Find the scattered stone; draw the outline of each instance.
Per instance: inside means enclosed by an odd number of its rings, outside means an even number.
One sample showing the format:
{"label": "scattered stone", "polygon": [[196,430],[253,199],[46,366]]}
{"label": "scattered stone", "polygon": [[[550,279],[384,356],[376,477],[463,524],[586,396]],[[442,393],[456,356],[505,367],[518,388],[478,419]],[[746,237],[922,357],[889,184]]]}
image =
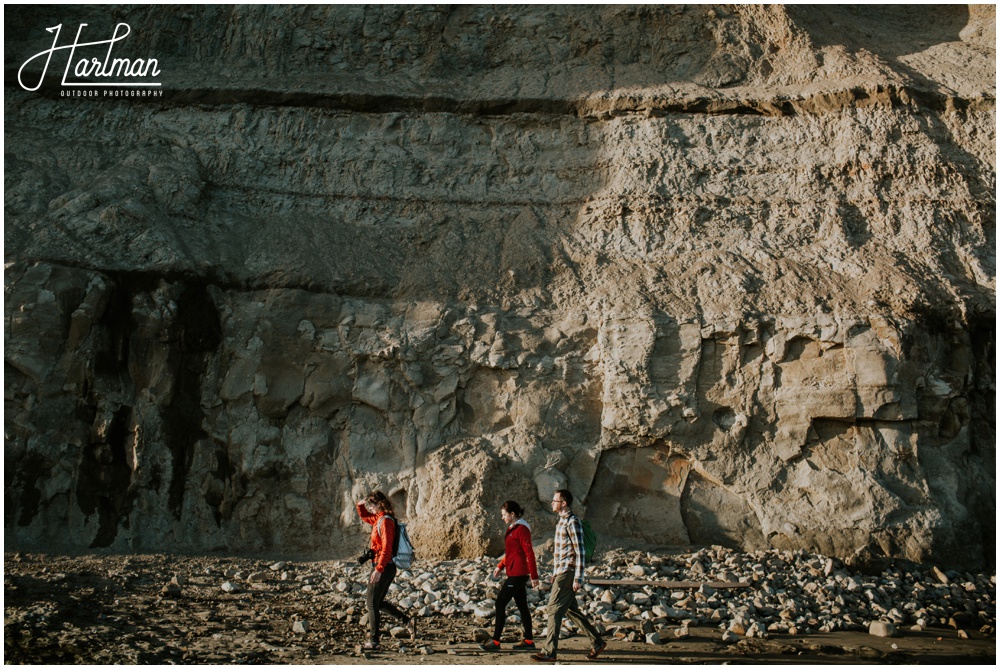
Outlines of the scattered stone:
{"label": "scattered stone", "polygon": [[287,563],[282,561],[273,563],[269,566],[270,570],[275,571],[281,571],[287,567]]}
{"label": "scattered stone", "polygon": [[872,621],[869,626],[869,634],[872,635],[882,637],[893,637],[897,634],[895,625],[888,621],[879,620],[875,621]]}
{"label": "scattered stone", "polygon": [[628,569],[628,573],[633,576],[638,577],[644,577],[646,574],[645,569],[640,565],[631,565]]}
{"label": "scattered stone", "polygon": [[663,607],[663,616],[678,621],[691,618],[692,614],[680,608],[668,607]]}
{"label": "scattered stone", "polygon": [[70,635],[66,634],[59,637],[58,644],[60,649],[66,652],[74,655],[78,655],[82,654],[83,650],[76,639]]}
{"label": "scattered stone", "polygon": [[[693,626],[715,626],[726,644],[743,641],[740,649],[766,648],[775,635],[796,635],[856,630],[876,636],[898,636],[895,630],[950,626],[956,631],[953,640],[969,638],[965,629],[985,629],[985,636],[994,634],[993,585],[989,576],[954,575],[949,586],[938,582],[928,570],[908,572],[897,568],[873,575],[854,574],[839,566],[825,575],[825,559],[799,552],[768,550],[746,555],[726,549],[716,548],[697,554],[707,573],[697,588],[664,589],[638,586],[586,587],[576,595],[582,608],[596,623],[609,628],[605,636],[653,646],[690,638]],[[429,563],[411,576],[398,577],[389,598],[412,614],[420,613],[438,618],[454,616],[470,621],[478,614],[481,626],[490,627],[497,585],[491,578],[494,561],[485,558]],[[313,599],[306,588],[324,592],[322,605],[335,626],[365,624],[365,570],[345,562],[295,576],[296,584],[318,583],[294,590],[305,602]],[[670,568],[675,580],[695,580],[685,570],[690,556],[664,556],[655,560],[645,554],[612,549],[605,552],[601,562],[587,569],[593,578],[623,576],[629,566],[654,565],[645,577],[654,583]],[[246,603],[250,630],[267,621],[271,591],[290,591],[266,565],[240,564],[254,588]],[[186,634],[232,639],[232,631],[208,629],[208,624],[226,619],[217,612],[192,610],[189,614],[197,627],[184,630]],[[727,569],[735,576],[753,573],[758,564],[766,568],[766,577],[748,588],[709,586]],[[428,654],[408,642],[409,630],[403,625],[389,627],[386,637],[407,642],[407,653]],[[544,594],[531,590],[537,631],[544,626],[545,611]],[[135,567],[124,576],[140,584],[148,577]],[[303,635],[310,626],[292,618],[293,633]],[[561,639],[581,633],[568,623],[560,631]],[[492,630],[480,629],[475,636],[478,644],[490,638]],[[233,580],[223,582],[224,592],[241,592]],[[310,630],[321,644],[332,631]],[[172,580],[162,593],[181,591]],[[511,610],[508,620],[516,626],[520,616]],[[121,581],[123,575],[112,569],[109,577]],[[215,566],[209,573],[222,574],[222,566]],[[538,568],[547,569],[544,555]],[[471,632],[458,643],[468,643]],[[202,573],[202,565],[190,573]],[[390,653],[400,648],[393,642]]]}
{"label": "scattered stone", "polygon": [[972,616],[964,612],[955,612],[948,620],[948,626],[954,629],[971,629],[974,625]]}

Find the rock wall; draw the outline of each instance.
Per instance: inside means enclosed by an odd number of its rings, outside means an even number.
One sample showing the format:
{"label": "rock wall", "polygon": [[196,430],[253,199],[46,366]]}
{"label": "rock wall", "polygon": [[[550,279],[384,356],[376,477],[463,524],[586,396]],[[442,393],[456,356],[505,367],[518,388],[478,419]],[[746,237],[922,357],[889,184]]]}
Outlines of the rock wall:
{"label": "rock wall", "polygon": [[[988,6],[253,7],[24,8],[7,11],[5,118],[5,539],[8,546],[238,552],[296,551],[320,557],[358,553],[364,541],[353,500],[376,486],[392,494],[424,556],[459,557],[502,551],[499,504],[517,498],[540,537],[554,526],[546,502],[556,487],[569,487],[607,544],[804,548],[860,562],[889,557],[980,566],[995,559],[995,12]],[[65,99],[52,81],[36,92],[24,91],[10,73],[51,42],[45,27],[83,22],[110,33],[117,20],[132,26],[130,50],[159,57],[167,91],[156,100]]]}

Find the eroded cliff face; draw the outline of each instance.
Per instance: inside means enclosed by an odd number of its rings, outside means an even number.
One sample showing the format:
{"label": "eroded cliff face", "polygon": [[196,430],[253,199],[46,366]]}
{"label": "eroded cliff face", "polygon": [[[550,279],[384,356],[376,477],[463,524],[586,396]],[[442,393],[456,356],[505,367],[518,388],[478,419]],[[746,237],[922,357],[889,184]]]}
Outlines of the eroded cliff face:
{"label": "eroded cliff face", "polygon": [[[540,536],[554,525],[544,510],[552,489],[568,486],[607,543],[803,548],[858,561],[884,557],[978,565],[993,559],[995,510],[995,19],[993,7],[697,7],[524,8],[337,7],[109,8],[101,22],[129,21],[137,53],[156,53],[170,88],[159,101],[68,99],[7,84],[5,101],[5,536],[8,546],[296,552],[345,556],[363,545],[353,501],[375,486],[391,493],[425,556],[469,556],[500,550],[499,504],[517,498]],[[101,24],[88,8],[11,12],[5,57],[8,72],[47,45],[44,28],[59,22]]]}

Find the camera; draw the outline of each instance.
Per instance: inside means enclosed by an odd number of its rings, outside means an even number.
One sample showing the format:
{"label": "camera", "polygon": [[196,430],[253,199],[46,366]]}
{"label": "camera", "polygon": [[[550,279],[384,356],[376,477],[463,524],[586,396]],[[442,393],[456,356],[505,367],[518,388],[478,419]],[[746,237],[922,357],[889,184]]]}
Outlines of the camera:
{"label": "camera", "polygon": [[357,558],[358,564],[363,564],[368,561],[374,559],[376,553],[371,549],[367,549]]}

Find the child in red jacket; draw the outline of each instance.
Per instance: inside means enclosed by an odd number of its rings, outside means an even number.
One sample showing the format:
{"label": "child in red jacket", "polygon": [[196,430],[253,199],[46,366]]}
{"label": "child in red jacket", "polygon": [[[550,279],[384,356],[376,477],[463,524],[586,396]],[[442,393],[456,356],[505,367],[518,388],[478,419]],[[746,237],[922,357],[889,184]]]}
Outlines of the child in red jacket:
{"label": "child in red jacket", "polygon": [[501,571],[506,571],[507,577],[496,598],[495,630],[492,640],[480,645],[483,650],[491,651],[500,649],[500,641],[506,618],[506,607],[513,598],[520,613],[524,631],[524,640],[512,647],[516,650],[534,650],[531,615],[527,601],[526,587],[530,576],[531,586],[538,588],[539,578],[531,538],[530,526],[522,519],[523,510],[516,501],[506,501],[501,508],[501,517],[508,526],[505,538],[505,554],[493,573],[494,579],[498,578]]}

